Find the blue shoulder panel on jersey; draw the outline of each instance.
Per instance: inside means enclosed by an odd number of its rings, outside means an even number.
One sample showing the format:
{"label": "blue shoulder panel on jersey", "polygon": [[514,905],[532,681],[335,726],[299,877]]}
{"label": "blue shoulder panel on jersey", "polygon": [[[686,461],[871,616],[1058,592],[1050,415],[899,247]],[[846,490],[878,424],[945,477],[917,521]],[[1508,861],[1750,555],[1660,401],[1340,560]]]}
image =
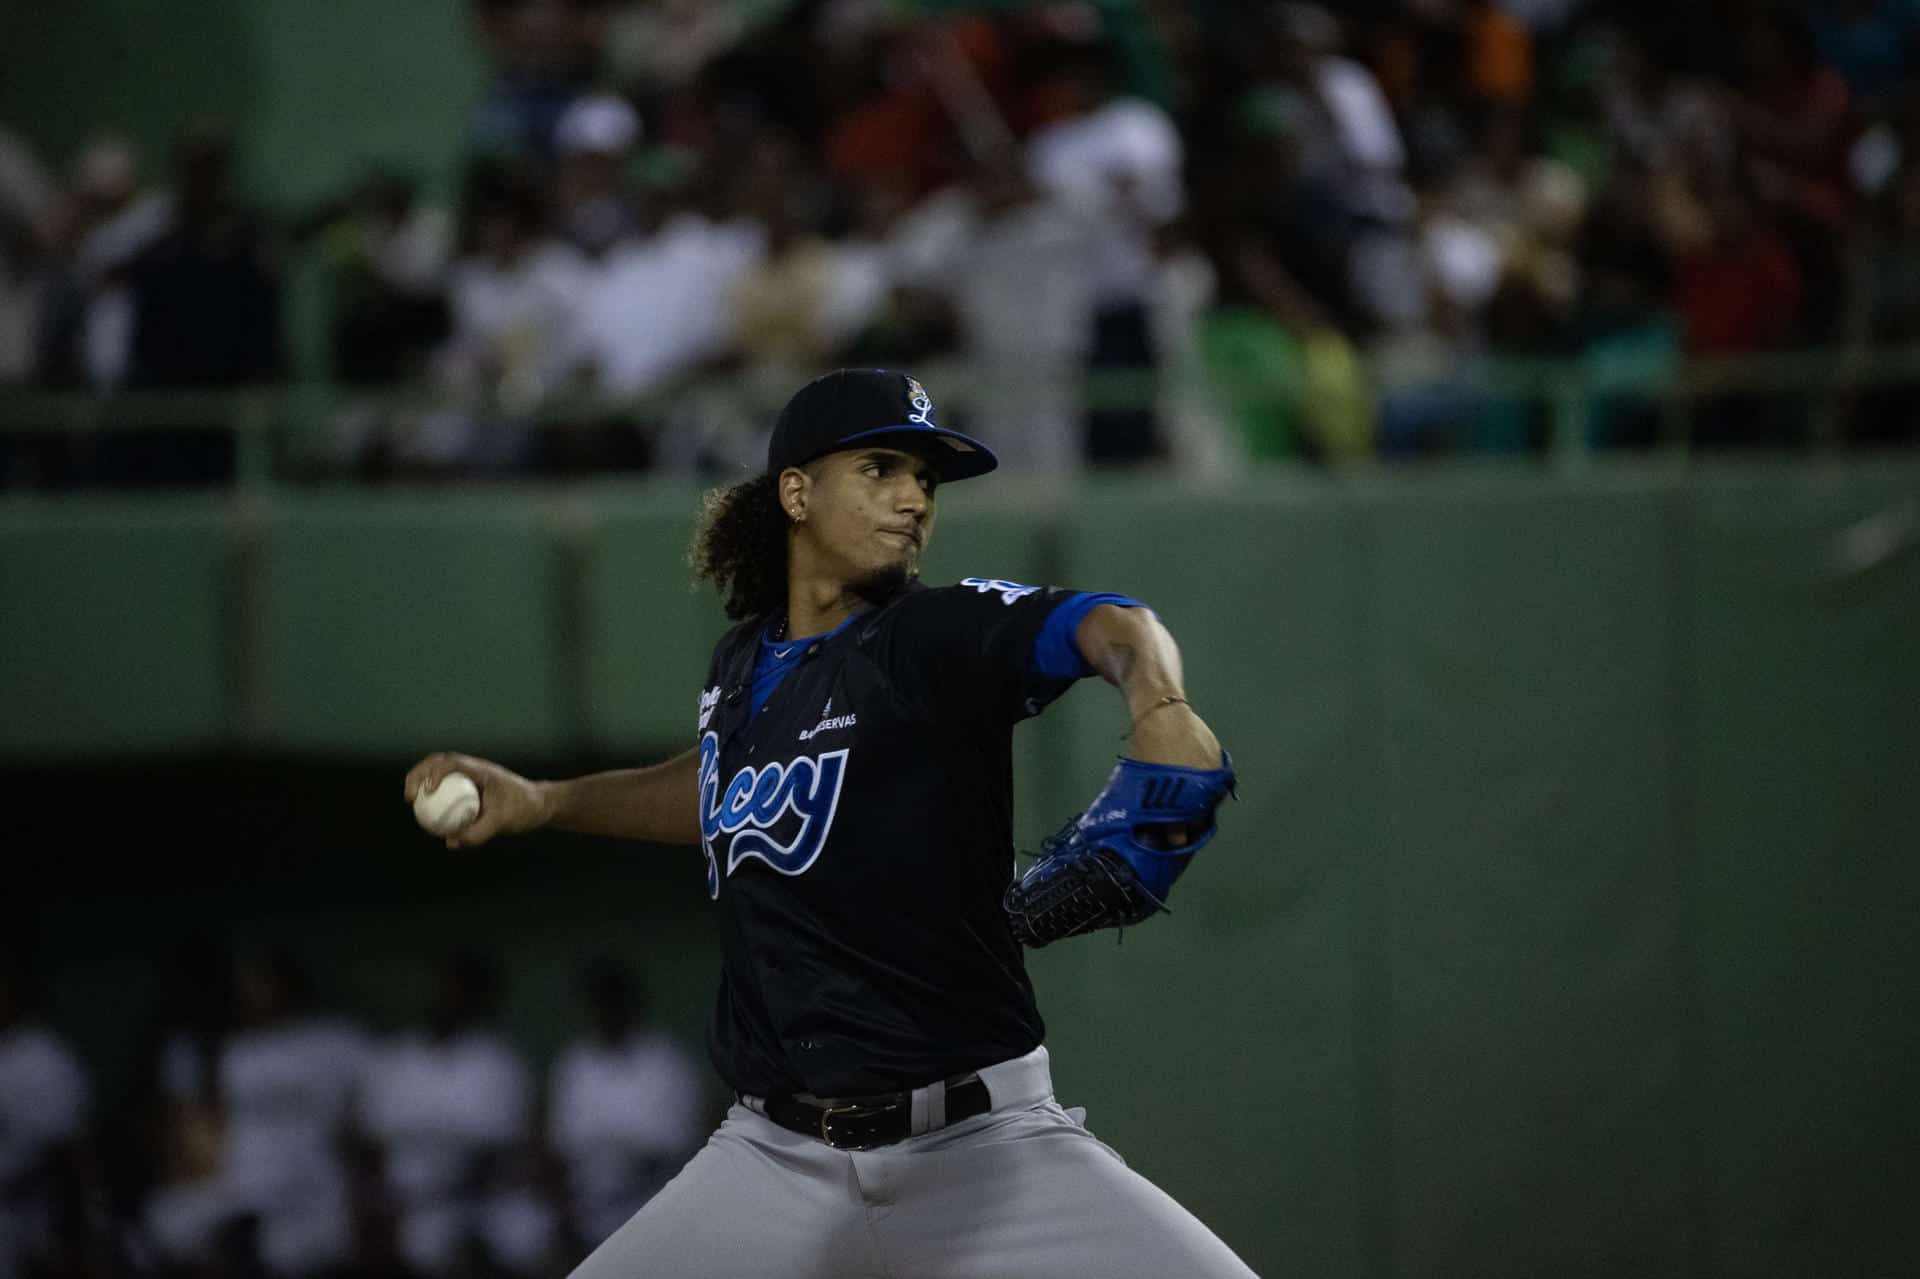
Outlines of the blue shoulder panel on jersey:
{"label": "blue shoulder panel on jersey", "polygon": [[1046,679],[1071,680],[1090,676],[1096,673],[1078,649],[1075,637],[1078,625],[1093,608],[1103,604],[1142,608],[1147,607],[1133,598],[1115,593],[1083,592],[1067,597],[1049,614],[1035,640],[1030,669],[1033,675]]}

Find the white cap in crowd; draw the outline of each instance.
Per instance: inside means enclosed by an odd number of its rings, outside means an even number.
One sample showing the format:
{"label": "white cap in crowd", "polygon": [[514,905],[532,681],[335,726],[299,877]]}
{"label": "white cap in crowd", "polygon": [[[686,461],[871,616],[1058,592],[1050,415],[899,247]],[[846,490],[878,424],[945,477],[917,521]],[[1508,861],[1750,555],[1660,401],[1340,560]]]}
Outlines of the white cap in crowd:
{"label": "white cap in crowd", "polygon": [[641,130],[640,117],[626,100],[614,94],[600,93],[582,97],[567,108],[555,127],[555,146],[563,154],[594,153],[617,153],[625,150],[638,141]]}

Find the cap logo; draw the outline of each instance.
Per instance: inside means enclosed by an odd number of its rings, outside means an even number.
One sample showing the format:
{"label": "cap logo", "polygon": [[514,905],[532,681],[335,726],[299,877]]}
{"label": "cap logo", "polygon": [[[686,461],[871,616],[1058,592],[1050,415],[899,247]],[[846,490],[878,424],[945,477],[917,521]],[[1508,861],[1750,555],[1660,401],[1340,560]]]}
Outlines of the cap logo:
{"label": "cap logo", "polygon": [[929,428],[937,426],[932,420],[934,407],[930,397],[920,383],[910,376],[905,378],[908,390],[910,405],[914,411],[908,415],[908,421]]}

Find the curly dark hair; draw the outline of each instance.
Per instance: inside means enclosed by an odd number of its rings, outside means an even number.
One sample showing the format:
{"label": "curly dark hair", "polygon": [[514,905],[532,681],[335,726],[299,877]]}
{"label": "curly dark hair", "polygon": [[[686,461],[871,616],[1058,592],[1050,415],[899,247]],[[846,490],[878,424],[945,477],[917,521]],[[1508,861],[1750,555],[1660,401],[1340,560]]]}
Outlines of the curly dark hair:
{"label": "curly dark hair", "polygon": [[722,595],[726,615],[735,621],[769,614],[787,603],[787,518],[777,499],[777,477],[763,474],[728,487],[711,489],[703,495],[701,513],[687,556],[696,581],[710,580]]}

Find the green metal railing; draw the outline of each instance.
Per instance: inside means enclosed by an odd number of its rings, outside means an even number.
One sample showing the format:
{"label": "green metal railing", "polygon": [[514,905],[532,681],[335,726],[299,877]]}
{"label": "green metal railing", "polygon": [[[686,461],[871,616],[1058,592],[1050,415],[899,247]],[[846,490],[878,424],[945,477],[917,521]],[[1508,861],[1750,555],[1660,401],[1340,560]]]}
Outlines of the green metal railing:
{"label": "green metal railing", "polygon": [[[1488,359],[1432,377],[1369,369],[1368,383],[1376,398],[1442,380],[1452,389],[1493,402],[1541,404],[1548,423],[1545,460],[1557,470],[1579,470],[1604,451],[1591,444],[1588,427],[1595,402],[1613,397],[1657,404],[1661,423],[1656,449],[1682,459],[1691,452],[1699,407],[1717,397],[1754,394],[1804,397],[1806,428],[1801,437],[1811,452],[1838,447],[1849,397],[1890,386],[1920,387],[1920,346],[1886,348],[1853,347],[1683,361],[1661,372],[1587,364],[1580,360]],[[0,434],[216,429],[233,431],[236,442],[236,485],[243,490],[270,488],[287,480],[285,461],[323,434],[332,415],[350,405],[388,415],[416,414],[451,404],[422,389],[371,392],[329,383],[295,383],[221,390],[151,391],[104,395],[81,392],[0,391]],[[553,430],[582,420],[658,419],[689,397],[724,395],[752,421],[772,414],[780,402],[773,389],[739,379],[690,381],[637,398],[557,397],[511,415],[518,424]],[[1154,404],[1182,374],[1101,370],[1084,378],[1083,401],[1089,408],[1126,408]],[[944,403],[963,412],[978,394],[986,374],[960,362],[924,365],[922,375],[942,388]],[[465,405],[482,418],[510,416],[498,406]],[[1290,407],[1298,409],[1301,389],[1289,388]]]}

